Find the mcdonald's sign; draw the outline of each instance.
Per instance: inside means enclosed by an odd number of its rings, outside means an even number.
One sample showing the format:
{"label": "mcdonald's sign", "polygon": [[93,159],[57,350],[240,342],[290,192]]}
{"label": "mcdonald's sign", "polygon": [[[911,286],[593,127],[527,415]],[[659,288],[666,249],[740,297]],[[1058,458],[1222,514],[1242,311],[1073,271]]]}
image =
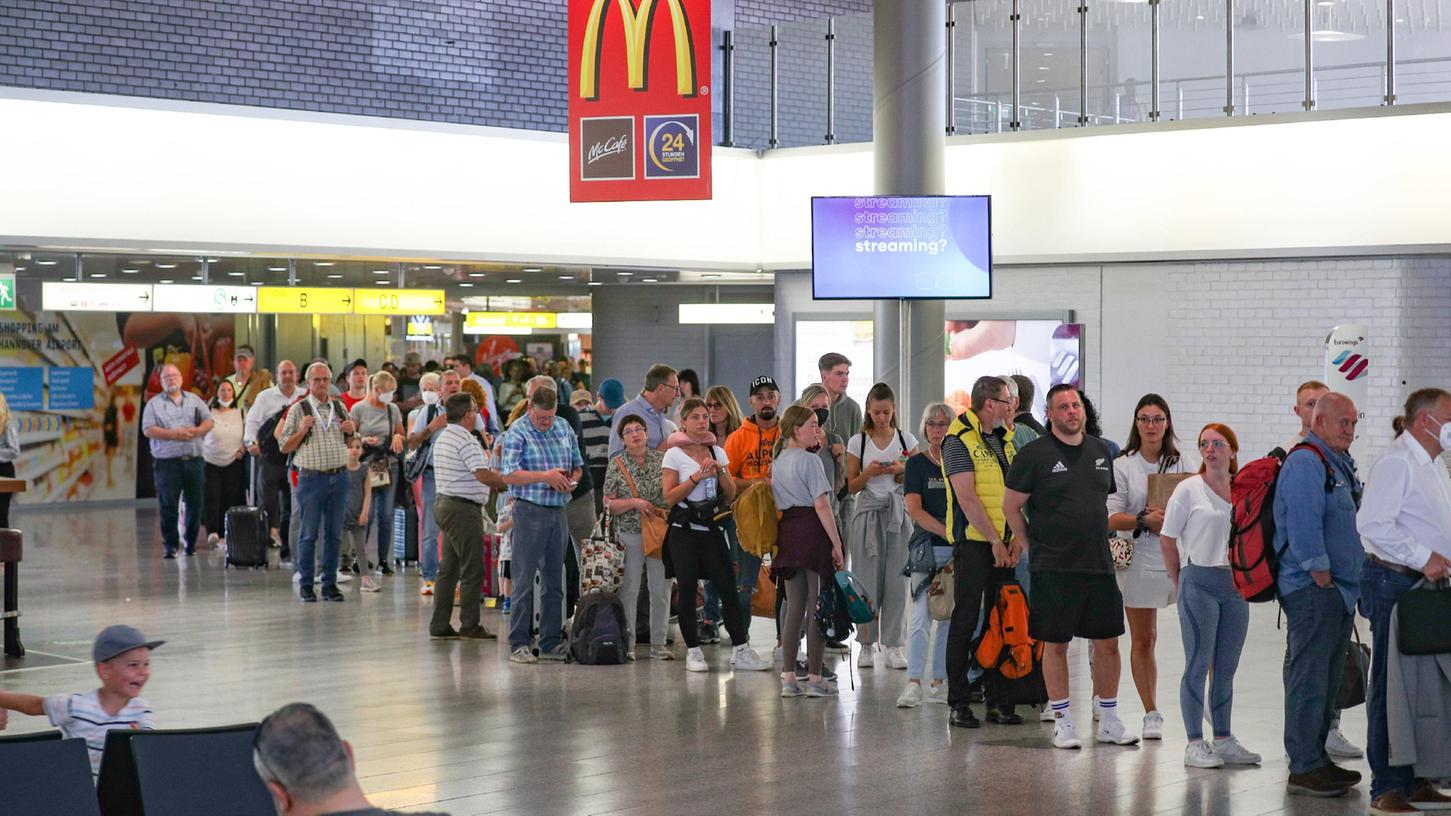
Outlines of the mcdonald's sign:
{"label": "mcdonald's sign", "polygon": [[711,198],[711,0],[568,0],[569,80],[570,198],[577,202],[707,199]]}

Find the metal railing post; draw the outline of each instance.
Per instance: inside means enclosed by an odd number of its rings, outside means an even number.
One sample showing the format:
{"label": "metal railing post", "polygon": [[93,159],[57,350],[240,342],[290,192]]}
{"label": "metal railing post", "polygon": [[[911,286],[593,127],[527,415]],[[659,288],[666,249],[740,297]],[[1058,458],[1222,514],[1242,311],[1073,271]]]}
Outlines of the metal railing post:
{"label": "metal railing post", "polygon": [[1088,6],[1087,2],[1083,2],[1077,9],[1080,16],[1080,70],[1079,109],[1077,119],[1077,126],[1082,127],[1087,126],[1089,122],[1087,111],[1087,21]]}
{"label": "metal railing post", "polygon": [[1242,78],[1242,92],[1241,107],[1240,111],[1242,115],[1250,115],[1250,84],[1248,76]]}
{"label": "metal railing post", "polygon": [[1394,0],[1386,0],[1386,18],[1387,34],[1384,101],[1386,105],[1394,105],[1396,100],[1395,87],[1395,23]]}
{"label": "metal railing post", "polygon": [[1160,120],[1160,0],[1150,0],[1151,16],[1151,98],[1149,116],[1149,121],[1156,122]]}
{"label": "metal railing post", "polygon": [[1061,102],[1059,94],[1055,93],[1054,96],[1054,129],[1061,128]]}
{"label": "metal railing post", "polygon": [[834,80],[835,58],[835,49],[834,18],[828,17],[825,36],[826,48],[826,126],[825,143],[829,145],[835,143],[834,126],[834,99],[835,85]]}
{"label": "metal railing post", "polygon": [[1304,20],[1304,69],[1305,97],[1302,103],[1304,110],[1309,111],[1313,110],[1315,106],[1315,89],[1313,83],[1314,72],[1313,67],[1313,6],[1314,0],[1303,0]]}
{"label": "metal railing post", "polygon": [[1184,118],[1184,90],[1182,84],[1177,84],[1177,106],[1178,118],[1181,122]]}
{"label": "metal railing post", "polygon": [[1010,121],[1010,130],[1015,131],[1021,129],[1020,112],[1020,26],[1021,22],[1020,5],[1020,0],[1012,0],[1012,12],[1010,18],[1012,24],[1011,57],[1012,103],[1012,111]]}
{"label": "metal railing post", "polygon": [[947,41],[946,56],[947,86],[946,135],[951,136],[957,132],[956,122],[955,97],[955,30],[956,26],[955,15],[955,3],[949,2],[947,6]]}
{"label": "metal railing post", "polygon": [[723,134],[722,147],[734,147],[733,131],[734,125],[734,52],[733,31],[727,29],[723,32],[722,61],[724,95],[722,108],[723,124]]}
{"label": "metal railing post", "polygon": [[1225,24],[1226,38],[1225,100],[1223,111],[1226,116],[1233,116],[1235,108],[1233,88],[1234,76],[1234,0],[1225,0],[1225,8],[1226,20]]}
{"label": "metal railing post", "polygon": [[768,147],[774,149],[779,145],[778,134],[778,26],[773,24],[770,28],[769,52],[770,56],[770,118]]}

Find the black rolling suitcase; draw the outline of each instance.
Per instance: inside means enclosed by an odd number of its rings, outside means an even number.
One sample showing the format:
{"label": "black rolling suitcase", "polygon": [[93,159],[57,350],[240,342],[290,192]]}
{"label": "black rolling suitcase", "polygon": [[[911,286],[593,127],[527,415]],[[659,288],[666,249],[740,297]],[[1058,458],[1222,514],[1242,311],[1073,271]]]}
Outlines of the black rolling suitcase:
{"label": "black rolling suitcase", "polygon": [[226,564],[231,567],[248,568],[266,568],[270,532],[266,511],[261,507],[235,506],[227,511],[225,519],[226,543],[227,547]]}

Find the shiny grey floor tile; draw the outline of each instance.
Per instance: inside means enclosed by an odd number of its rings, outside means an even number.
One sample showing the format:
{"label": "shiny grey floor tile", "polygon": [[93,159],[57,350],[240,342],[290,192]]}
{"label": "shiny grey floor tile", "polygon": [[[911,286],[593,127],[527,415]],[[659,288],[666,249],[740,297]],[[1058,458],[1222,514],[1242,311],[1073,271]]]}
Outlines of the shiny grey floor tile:
{"label": "shiny grey floor tile", "polygon": [[[686,674],[683,660],[618,667],[511,666],[497,643],[433,642],[425,637],[430,601],[419,596],[414,572],[385,579],[383,593],[363,596],[353,582],[343,604],[300,605],[286,572],[224,571],[219,554],[206,550],[193,559],[162,561],[154,510],[18,512],[13,519],[27,534],[27,559],[22,566],[23,636],[35,657],[0,665],[0,689],[41,693],[86,690],[96,682],[87,658],[92,637],[106,624],[125,621],[168,643],[155,654],[147,692],[162,727],[204,726],[259,719],[282,703],[303,699],[323,707],[354,747],[362,785],[376,804],[404,811],[438,809],[460,816],[503,813],[648,815],[777,812],[855,814],[1133,814],[1338,816],[1366,811],[1367,785],[1338,800],[1308,800],[1285,795],[1280,668],[1284,637],[1271,606],[1256,606],[1236,688],[1236,734],[1267,758],[1262,768],[1215,771],[1185,769],[1177,686],[1183,658],[1174,610],[1160,614],[1158,701],[1166,719],[1166,740],[1130,748],[1089,744],[1074,753],[1052,749],[1048,725],[949,730],[946,707],[895,708],[906,672],[857,668],[853,690],[843,663],[840,699],[781,701],[776,673],[732,674],[728,646],[707,647],[712,673]],[[1081,733],[1089,735],[1087,655],[1073,651],[1075,710]],[[1126,637],[1120,705],[1125,720],[1136,730],[1143,712],[1128,671]],[[1365,739],[1363,708],[1345,713],[1344,731],[1359,743]],[[774,636],[770,621],[756,620],[753,645],[768,653]],[[43,720],[15,715],[11,731],[43,730]],[[486,626],[502,628],[497,612],[485,611]],[[1363,760],[1346,764],[1368,774]]]}

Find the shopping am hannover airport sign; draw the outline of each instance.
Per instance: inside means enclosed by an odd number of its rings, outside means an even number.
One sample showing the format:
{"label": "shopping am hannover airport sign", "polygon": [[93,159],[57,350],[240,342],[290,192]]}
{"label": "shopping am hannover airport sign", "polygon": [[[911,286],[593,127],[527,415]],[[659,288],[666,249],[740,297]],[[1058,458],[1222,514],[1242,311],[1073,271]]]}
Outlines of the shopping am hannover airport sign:
{"label": "shopping am hannover airport sign", "polygon": [[568,0],[569,76],[570,199],[575,202],[711,199],[711,0]]}

